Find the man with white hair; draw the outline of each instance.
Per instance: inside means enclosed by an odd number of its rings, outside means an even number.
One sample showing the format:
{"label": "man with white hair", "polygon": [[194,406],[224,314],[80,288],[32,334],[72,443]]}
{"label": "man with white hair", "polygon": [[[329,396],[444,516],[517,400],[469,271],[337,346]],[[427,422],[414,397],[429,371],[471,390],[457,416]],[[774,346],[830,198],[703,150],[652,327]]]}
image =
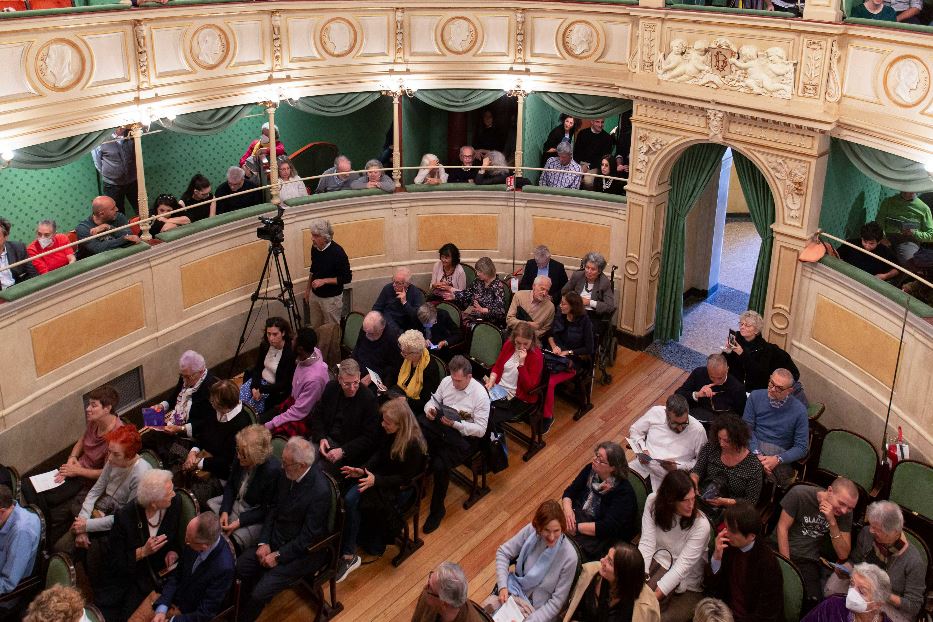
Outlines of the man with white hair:
{"label": "man with white hair", "polygon": [[359,364],[362,376],[361,383],[370,388],[372,381],[368,370],[376,371],[384,383],[393,383],[402,365],[402,358],[398,345],[398,338],[401,332],[386,321],[382,314],[377,311],[372,311],[365,316],[351,357]]}
{"label": "man with white hair", "polygon": [[330,221],[319,219],[311,223],[310,230],[312,240],[310,272],[304,298],[308,302],[310,327],[316,329],[326,323],[340,324],[342,315],[342,302],[344,286],[352,282],[352,272],[346,252],[339,244],[333,241],[334,231]]}
{"label": "man with white hair", "polygon": [[789,485],[793,470],[792,464],[806,456],[809,439],[809,422],[806,407],[791,394],[794,387],[794,377],[788,369],[778,368],[771,374],[767,389],[754,390],[749,394],[744,411],[743,418],[749,427],[751,435],[749,449],[758,457],[766,474],[783,487]]}
{"label": "man with white hair", "polygon": [[425,301],[422,291],[416,286],[411,283],[412,274],[410,269],[406,267],[399,267],[395,269],[392,282],[383,287],[371,310],[380,312],[385,318],[392,325],[400,332],[410,329],[418,330],[422,328],[417,316],[418,309]]}
{"label": "man with white hair", "polygon": [[[263,198],[262,193],[257,190],[257,185],[252,181],[246,178],[244,170],[237,166],[232,166],[227,169],[226,180],[218,186],[215,196],[217,200],[216,215],[231,212],[261,203]],[[245,193],[235,196],[228,196],[241,192]]]}
{"label": "man with white hair", "polygon": [[306,438],[293,437],[288,440],[282,455],[283,474],[278,482],[276,503],[267,515],[259,539],[259,544],[245,550],[237,559],[236,574],[243,582],[240,621],[250,622],[258,618],[266,604],[279,592],[292,585],[302,577],[307,576],[327,560],[324,552],[310,556],[306,550],[316,540],[326,535],[328,517],[332,510],[333,499],[330,483],[315,462],[315,448]]}
{"label": "man with white hair", "polygon": [[527,261],[518,287],[519,290],[530,290],[533,286],[534,279],[540,276],[547,276],[552,280],[549,292],[555,308],[559,305],[562,290],[568,279],[565,266],[561,263],[552,258],[549,248],[544,245],[537,245],[534,250],[532,258]]}
{"label": "man with white hair", "polygon": [[322,172],[324,176],[320,178],[315,193],[317,194],[334,191],[350,189],[351,183],[360,177],[360,173],[352,173],[352,164],[349,158],[344,155],[339,155],[334,161],[334,166]]}
{"label": "man with white hair", "polygon": [[546,276],[539,276],[534,279],[532,290],[520,290],[514,294],[506,319],[507,327],[511,329],[522,320],[528,322],[535,331],[536,335],[540,339],[550,330],[555,314],[555,307],[549,295],[552,280]]}
{"label": "man with white hair", "polygon": [[538,184],[543,187],[548,187],[570,189],[579,189],[581,182],[581,167],[572,157],[573,149],[569,143],[561,142],[556,147],[557,155],[549,158],[546,162],[544,168],[550,169],[542,173]]}
{"label": "man with white hair", "polygon": [[420,596],[411,622],[434,622],[438,620],[446,622],[481,622],[486,619],[478,610],[471,606],[468,597],[468,581],[461,567],[454,562],[445,562],[429,573],[427,581]]}

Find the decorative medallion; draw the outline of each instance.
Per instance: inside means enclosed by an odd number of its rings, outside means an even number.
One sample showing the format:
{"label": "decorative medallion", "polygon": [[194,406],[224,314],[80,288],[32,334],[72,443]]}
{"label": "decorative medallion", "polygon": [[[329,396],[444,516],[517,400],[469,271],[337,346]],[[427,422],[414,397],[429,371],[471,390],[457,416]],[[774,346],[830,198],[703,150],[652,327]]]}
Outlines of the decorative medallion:
{"label": "decorative medallion", "polygon": [[586,59],[594,55],[598,48],[599,44],[599,39],[597,31],[590,23],[583,21],[574,21],[563,31],[563,48],[566,53],[572,57],[581,60]]}
{"label": "decorative medallion", "polygon": [[356,46],[357,40],[357,35],[356,30],[351,22],[344,18],[333,18],[322,26],[320,33],[320,46],[327,54],[333,57],[343,57],[351,53]]}
{"label": "decorative medallion", "polygon": [[41,83],[47,88],[54,91],[66,91],[72,89],[79,83],[85,72],[85,61],[78,46],[74,42],[64,39],[55,39],[40,47],[36,59],[36,74]]}
{"label": "decorative medallion", "polygon": [[441,28],[441,42],[444,48],[451,53],[456,54],[465,54],[471,51],[474,47],[477,41],[477,29],[474,23],[468,18],[461,16],[456,16],[446,21]]}
{"label": "decorative medallion", "polygon": [[895,59],[887,68],[884,78],[884,87],[889,98],[896,104],[903,107],[912,107],[921,102],[927,95],[930,83],[930,74],[923,61],[915,56],[907,55]]}
{"label": "decorative medallion", "polygon": [[200,68],[208,70],[214,69],[221,65],[227,56],[229,47],[227,36],[218,26],[208,24],[197,29],[191,39],[190,44],[190,54],[192,59]]}

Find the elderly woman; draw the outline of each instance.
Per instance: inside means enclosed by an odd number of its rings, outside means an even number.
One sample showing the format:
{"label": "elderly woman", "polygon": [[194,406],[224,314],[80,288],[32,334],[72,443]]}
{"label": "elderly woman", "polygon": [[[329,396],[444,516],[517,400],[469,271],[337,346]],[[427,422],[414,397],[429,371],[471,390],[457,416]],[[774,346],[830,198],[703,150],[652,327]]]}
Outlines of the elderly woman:
{"label": "elderly woman", "polygon": [[222,530],[234,543],[240,552],[257,543],[266,516],[275,502],[279,477],[282,469],[280,460],[272,455],[271,433],[263,426],[256,424],[240,430],[236,436],[236,453],[237,457],[224,486],[222,495],[208,500],[207,504],[210,509],[219,515]]}
{"label": "elderly woman", "polygon": [[190,208],[183,213],[188,216],[192,222],[205,219],[216,215],[216,201],[212,191],[211,182],[202,173],[197,173],[191,179],[185,191],[182,195],[179,202],[183,206],[187,206]]}
{"label": "elderly woman", "polygon": [[280,198],[284,201],[305,197],[309,195],[308,189],[298,173],[293,168],[291,163],[287,160],[278,162],[278,177],[280,185],[279,192]]}
{"label": "elderly woman", "polygon": [[[569,540],[565,537],[566,521],[559,502],[555,500],[546,500],[537,509],[531,522],[497,549],[496,558],[497,583],[492,594],[484,603],[487,609],[498,610],[511,596],[522,611],[524,622],[542,622],[554,620],[569,597],[578,562],[577,554]],[[510,566],[514,563],[514,569],[510,571]]]}
{"label": "elderly woman", "polygon": [[492,185],[505,184],[510,173],[505,156],[500,151],[491,151],[483,158],[481,167],[477,173],[474,184],[478,185]]}
{"label": "elderly woman", "polygon": [[90,391],[85,411],[86,417],[85,432],[72,448],[66,463],[59,467],[55,480],[62,483],[56,487],[41,493],[36,492],[29,478],[23,480],[23,493],[28,503],[38,505],[48,521],[48,540],[56,543],[68,530],[86,494],[100,476],[105,465],[109,447],[106,435],[119,427],[120,422],[114,411],[119,403],[119,395],[113,387],[107,385]]}
{"label": "elderly woman", "polygon": [[430,153],[426,153],[421,160],[420,168],[414,180],[415,184],[435,185],[447,182],[448,176],[443,166],[436,155]]}
{"label": "elderly woman", "polygon": [[[849,558],[850,563],[845,565],[851,569],[853,563],[867,562],[885,570],[891,582],[891,592],[881,610],[894,622],[910,622],[915,620],[922,606],[925,591],[926,555],[908,542],[903,532],[904,518],[900,507],[891,501],[878,501],[869,505],[866,512],[867,526],[861,530]],[[837,570],[828,580],[825,587],[825,594],[845,593],[849,586],[849,577]]]}
{"label": "elderly woman", "polygon": [[[563,619],[581,622],[660,622],[660,608],[652,589],[645,584],[644,560],[639,550],[630,544],[621,542],[609,549],[608,553],[598,561],[589,562],[583,565],[575,594],[579,594],[570,604],[568,616]],[[586,586],[585,591],[581,591],[581,586]]]}
{"label": "elderly woman", "polygon": [[693,622],[734,622],[734,617],[728,605],[721,600],[708,597],[701,600],[698,604],[694,613]]}
{"label": "elderly woman", "polygon": [[[709,521],[697,507],[694,482],[685,471],[675,470],[666,475],[657,491],[648,496],[642,518],[642,532],[638,547],[645,561],[644,572],[650,575],[649,582],[655,589],[656,598],[664,605],[661,622],[688,622],[692,617],[694,608],[702,597],[703,578],[706,553],[711,529]],[[658,569],[651,566],[654,560],[662,566]]]}
{"label": "elderly woman", "polygon": [[[246,166],[248,161],[257,156],[261,159],[268,159],[270,150],[269,148],[270,138],[269,123],[267,122],[262,125],[261,132],[261,137],[252,141],[239,161],[240,167],[244,167],[244,170],[247,176],[251,175],[257,170],[252,167]],[[280,139],[279,127],[275,126],[276,146],[276,157],[285,155],[285,148]]]}
{"label": "elderly woman", "polygon": [[573,291],[580,294],[585,308],[601,315],[610,315],[615,309],[615,302],[611,285],[609,278],[603,273],[607,264],[606,259],[600,254],[596,252],[589,252],[584,259],[584,269],[573,272],[567,283],[562,289],[562,293]]}
{"label": "elderly woman", "polygon": [[790,371],[795,382],[793,396],[808,405],[799,381],[799,372],[789,354],[779,347],[765,340],[761,335],[764,322],[762,317],[757,312],[748,310],[739,316],[739,330],[737,334],[730,331],[725,350],[725,354],[729,368],[729,373],[744,383],[746,392],[767,388],[770,376],[776,369],[782,368]]}
{"label": "elderly woman", "polygon": [[22,622],[83,622],[88,619],[85,615],[85,599],[79,590],[75,587],[60,585],[54,585],[44,590],[30,603]]}
{"label": "elderly woman", "polygon": [[115,515],[109,538],[109,558],[102,574],[92,578],[100,581],[94,587],[95,601],[107,620],[122,620],[128,617],[151,591],[160,589],[160,573],[176,563],[184,546],[183,531],[179,528],[181,517],[181,502],[175,495],[172,483],[172,473],[165,470],[150,470],[145,473],[139,482],[136,501],[125,505]]}
{"label": "elderly woman", "polygon": [[462,291],[446,294],[445,298],[454,300],[463,310],[464,322],[467,328],[472,328],[476,323],[482,321],[489,322],[500,328],[505,328],[506,305],[505,300],[507,291],[505,283],[497,278],[495,265],[489,257],[482,257],[475,263],[476,278],[471,285]]}
{"label": "elderly woman", "polygon": [[556,386],[573,378],[584,365],[584,357],[591,357],[595,349],[594,333],[592,323],[585,309],[581,296],[576,291],[569,291],[562,295],[559,307],[560,313],[556,315],[548,339],[551,354],[548,355],[551,372],[545,398],[543,414],[545,427],[549,428],[553,421],[553,409]]}
{"label": "elderly woman", "polygon": [[411,500],[400,497],[401,488],[407,485],[425,469],[427,444],[416,419],[406,400],[395,398],[386,402],[380,409],[384,434],[377,450],[361,467],[345,466],[340,469],[345,478],[357,479],[358,484],[349,488],[345,494],[346,521],[343,534],[341,567],[338,576],[338,582],[361,563],[356,551],[358,541],[366,552],[378,556],[384,552],[387,542],[393,541],[402,526],[397,507]]}
{"label": "elderly woman", "polygon": [[141,446],[140,436],[134,425],[122,425],[104,435],[107,444],[107,460],[98,479],[88,493],[69,531],[54,544],[54,551],[72,554],[76,548],[88,549],[91,545],[91,536],[102,536],[111,529],[114,519],[113,514],[136,497],[138,483],[143,474],[152,467],[138,456]]}
{"label": "elderly woman", "polygon": [[365,167],[366,174],[354,180],[350,185],[350,189],[369,189],[378,188],[384,192],[391,193],[395,191],[395,183],[391,177],[382,171],[383,165],[378,159],[372,159],[366,162]]}
{"label": "elderly woman", "polygon": [[323,324],[332,323],[340,326],[342,314],[342,302],[344,286],[352,282],[352,273],[346,252],[333,238],[334,232],[331,223],[326,220],[321,219],[311,222],[310,229],[312,242],[311,255],[311,269],[304,298],[309,303],[309,325],[316,330]]}
{"label": "elderly woman", "polygon": [[528,322],[520,321],[514,327],[509,338],[504,343],[485,384],[494,408],[493,422],[509,420],[516,408],[524,405],[537,403],[539,396],[530,394],[540,383],[544,365],[543,355],[538,343],[535,330]]}
{"label": "elderly woman", "polygon": [[441,374],[437,365],[433,364],[426,340],[420,331],[410,329],[402,333],[397,339],[403,360],[397,379],[396,387],[407,399],[412,410],[420,413],[428,400],[437,388],[441,380]]}
{"label": "elderly woman", "polygon": [[606,154],[601,158],[600,169],[600,174],[604,176],[598,179],[594,180],[592,189],[597,192],[618,195],[625,195],[625,181],[615,177],[611,177],[613,174],[613,166],[614,160],[611,155]]}
{"label": "elderly woman", "polygon": [[861,563],[855,565],[851,572],[850,587],[845,595],[834,595],[827,598],[818,605],[803,618],[801,622],[892,622],[883,609],[891,594],[891,582],[886,572],[873,564]]}
{"label": "elderly woman", "polygon": [[466,273],[460,263],[460,251],[453,243],[446,243],[439,249],[439,259],[435,264],[432,270],[430,289],[432,298],[443,299],[445,293],[459,291],[465,289],[467,285]]}
{"label": "elderly woman", "polygon": [[428,348],[432,350],[439,350],[442,357],[446,354],[446,348],[459,344],[464,339],[461,330],[447,311],[438,308],[428,302],[419,307],[417,314],[422,327],[422,333],[425,337]]}
{"label": "elderly woman", "polygon": [[749,449],[750,430],[743,420],[733,415],[719,415],[712,423],[709,435],[712,440],[704,445],[690,474],[700,493],[699,504],[713,524],[718,524],[724,509],[744,499],[753,505],[758,502],[762,487],[763,471],[760,461]]}
{"label": "elderly woman", "polygon": [[156,199],[153,206],[153,211],[158,217],[150,223],[150,234],[154,236],[164,231],[168,231],[184,224],[190,224],[191,220],[187,215],[179,214],[170,216],[169,213],[175,210],[180,209],[181,205],[174,195],[166,194],[160,194]]}
{"label": "elderly woman", "polygon": [[292,346],[292,327],[286,319],[279,317],[269,317],[265,323],[265,331],[256,362],[251,371],[247,372],[248,377],[240,388],[239,399],[258,415],[265,412],[267,401],[271,408],[278,405],[288,398],[296,365],[295,355]]}
{"label": "elderly woman", "polygon": [[624,451],[617,443],[605,441],[597,445],[590,463],[584,467],[570,485],[563,492],[562,505],[567,525],[567,532],[575,541],[581,550],[585,561],[593,561],[603,557],[612,545],[620,540],[629,541],[637,532],[637,508],[634,490],[628,480],[628,468]]}

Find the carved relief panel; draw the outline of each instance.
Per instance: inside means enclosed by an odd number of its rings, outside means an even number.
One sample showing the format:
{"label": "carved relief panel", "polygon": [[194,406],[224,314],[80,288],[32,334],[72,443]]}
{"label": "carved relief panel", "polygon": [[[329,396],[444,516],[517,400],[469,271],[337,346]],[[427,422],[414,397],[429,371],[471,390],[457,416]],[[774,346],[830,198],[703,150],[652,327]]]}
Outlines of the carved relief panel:
{"label": "carved relief panel", "polygon": [[310,64],[319,65],[323,63],[340,67],[361,58],[390,62],[395,58],[399,44],[396,28],[396,11],[383,11],[363,12],[352,15],[340,14],[313,14],[296,11],[286,13],[282,32],[283,67],[294,67]]}
{"label": "carved relief panel", "polygon": [[549,12],[538,12],[528,18],[529,35],[523,37],[529,43],[526,62],[540,61],[549,63],[555,60],[567,61],[574,64],[610,64],[629,70],[629,62],[634,48],[635,22],[631,17],[616,15],[594,15],[586,13],[575,15],[557,14]]}
{"label": "carved relief panel", "polygon": [[512,12],[478,11],[429,12],[408,10],[406,14],[407,59],[447,57],[450,61],[465,60],[473,57],[500,58],[505,62],[511,62],[517,46],[517,14]]}

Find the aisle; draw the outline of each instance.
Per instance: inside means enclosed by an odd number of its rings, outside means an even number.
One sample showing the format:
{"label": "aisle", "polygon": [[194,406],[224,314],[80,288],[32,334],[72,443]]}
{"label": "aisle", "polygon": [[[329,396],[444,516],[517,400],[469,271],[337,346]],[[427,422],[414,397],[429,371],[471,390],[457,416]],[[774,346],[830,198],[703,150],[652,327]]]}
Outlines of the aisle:
{"label": "aisle", "polygon": [[[593,400],[596,407],[579,422],[572,421],[573,407],[559,399],[557,403],[557,419],[546,439],[548,445],[527,464],[521,461],[521,447],[510,440],[511,463],[508,470],[490,477],[492,492],[467,511],[461,508],[466,492],[452,484],[447,499],[447,515],[439,530],[425,537],[425,545],[396,570],[389,561],[398,549],[390,546],[385,557],[354,572],[338,587],[338,596],[346,609],[335,619],[342,622],[363,621],[408,622],[429,571],[445,559],[460,562],[470,580],[470,597],[480,601],[490,592],[495,582],[494,556],[497,546],[527,523],[538,504],[548,498],[557,498],[591,456],[595,445],[604,439],[621,440],[631,422],[652,405],[660,403],[683,382],[687,374],[648,354],[620,348],[613,374],[613,384],[607,387],[597,386]],[[274,600],[259,620],[265,622],[312,619],[312,613],[304,593],[289,589]]]}

